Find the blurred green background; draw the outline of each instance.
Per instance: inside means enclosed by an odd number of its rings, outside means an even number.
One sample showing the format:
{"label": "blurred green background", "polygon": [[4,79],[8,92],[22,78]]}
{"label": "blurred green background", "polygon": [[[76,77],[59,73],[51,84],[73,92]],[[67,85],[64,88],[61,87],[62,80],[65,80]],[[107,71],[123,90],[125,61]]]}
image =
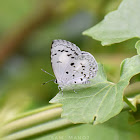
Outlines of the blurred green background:
{"label": "blurred green background", "polygon": [[[135,55],[136,53],[134,46],[137,39],[133,39],[117,44],[110,46],[101,46],[100,42],[92,39],[92,38],[82,35],[82,32],[100,22],[108,12],[116,10],[122,0],[90,0],[86,1],[74,0],[54,0],[50,1],[36,0],[26,0],[22,1],[16,0],[8,0],[4,1],[0,0],[0,120],[5,121],[22,112],[24,112],[44,106],[48,105],[49,100],[57,94],[58,90],[57,85],[52,82],[45,85],[41,84],[54,78],[41,71],[41,68],[52,74],[53,74],[50,59],[50,52],[51,44],[54,39],[64,39],[73,42],[83,50],[92,53],[97,61],[103,64],[109,80],[115,82],[119,81],[119,69],[121,61],[126,58]],[[115,132],[116,128],[111,131],[110,127],[98,126],[94,127],[87,125],[63,131],[67,139],[69,135],[75,136],[77,134],[78,136],[88,129],[90,134],[84,133],[84,136],[90,135],[89,139],[94,138],[102,139],[104,137],[107,139],[116,139],[116,140],[125,138],[129,139],[131,134],[132,133],[133,139],[139,139],[138,134],[125,130],[125,135]],[[140,81],[140,76],[138,75],[132,79],[132,83],[135,81]],[[47,137],[44,139],[55,139],[54,134],[53,137]],[[120,132],[128,127],[122,128],[118,127]],[[114,119],[111,123],[115,126]],[[136,125],[136,130],[140,127]],[[100,136],[99,131],[102,132]],[[60,137],[62,134],[58,134]]]}

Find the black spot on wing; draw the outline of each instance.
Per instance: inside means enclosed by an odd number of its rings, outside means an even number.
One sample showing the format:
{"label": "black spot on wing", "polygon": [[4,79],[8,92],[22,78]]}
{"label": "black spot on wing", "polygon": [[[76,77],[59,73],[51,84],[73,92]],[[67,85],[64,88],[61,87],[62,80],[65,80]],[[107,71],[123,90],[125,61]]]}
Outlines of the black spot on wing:
{"label": "black spot on wing", "polygon": [[73,63],[69,64],[72,66],[75,64]]}
{"label": "black spot on wing", "polygon": [[57,63],[63,63],[61,61],[57,61]]}
{"label": "black spot on wing", "polygon": [[52,42],[52,46],[54,43],[54,39]]}
{"label": "black spot on wing", "polygon": [[74,51],[76,50],[73,50],[71,47],[71,51]]}
{"label": "black spot on wing", "polygon": [[67,56],[71,56],[73,54],[67,54]]}
{"label": "black spot on wing", "polygon": [[54,56],[58,54],[56,53],[54,54],[51,55]]}
{"label": "black spot on wing", "polygon": [[78,56],[78,53],[74,52],[74,54]]}
{"label": "black spot on wing", "polygon": [[70,73],[68,72],[67,70],[66,74]]}

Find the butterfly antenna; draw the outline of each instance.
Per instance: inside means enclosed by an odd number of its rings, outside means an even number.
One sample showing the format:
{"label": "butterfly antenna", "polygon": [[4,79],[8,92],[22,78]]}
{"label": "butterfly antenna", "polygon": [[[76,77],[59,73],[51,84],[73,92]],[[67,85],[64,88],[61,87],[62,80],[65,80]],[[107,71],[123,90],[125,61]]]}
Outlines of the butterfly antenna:
{"label": "butterfly antenna", "polygon": [[42,69],[41,70],[46,73],[55,78],[53,75]]}
{"label": "butterfly antenna", "polygon": [[42,84],[42,85],[46,85],[45,84],[55,80],[56,79],[51,79],[53,80],[50,80]]}

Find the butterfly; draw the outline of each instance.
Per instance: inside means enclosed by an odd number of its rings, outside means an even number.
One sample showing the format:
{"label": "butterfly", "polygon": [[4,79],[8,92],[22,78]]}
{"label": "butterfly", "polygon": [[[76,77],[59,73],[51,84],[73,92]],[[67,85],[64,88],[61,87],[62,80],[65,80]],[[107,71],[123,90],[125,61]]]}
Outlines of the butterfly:
{"label": "butterfly", "polygon": [[53,40],[51,48],[51,62],[53,70],[54,73],[56,78],[55,83],[57,83],[59,88],[63,91],[63,88],[66,86],[78,84],[86,84],[90,82],[89,80],[94,78],[97,74],[98,69],[98,65],[94,57],[89,52],[81,51],[78,46],[68,41],[59,39],[57,40]]}

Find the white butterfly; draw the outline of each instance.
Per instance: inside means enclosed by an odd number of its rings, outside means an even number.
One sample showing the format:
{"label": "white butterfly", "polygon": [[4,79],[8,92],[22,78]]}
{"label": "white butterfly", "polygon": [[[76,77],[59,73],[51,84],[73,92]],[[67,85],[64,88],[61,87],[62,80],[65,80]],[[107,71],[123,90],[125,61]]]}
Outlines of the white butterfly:
{"label": "white butterfly", "polygon": [[68,41],[64,40],[55,40],[52,42],[51,53],[51,61],[53,70],[56,77],[55,83],[59,84],[58,85],[58,88],[61,88],[62,91],[65,86],[66,86],[74,84],[85,84],[89,83],[89,79],[93,79],[96,75],[98,70],[98,65],[95,59],[90,53],[83,51],[82,51],[74,44]]}

